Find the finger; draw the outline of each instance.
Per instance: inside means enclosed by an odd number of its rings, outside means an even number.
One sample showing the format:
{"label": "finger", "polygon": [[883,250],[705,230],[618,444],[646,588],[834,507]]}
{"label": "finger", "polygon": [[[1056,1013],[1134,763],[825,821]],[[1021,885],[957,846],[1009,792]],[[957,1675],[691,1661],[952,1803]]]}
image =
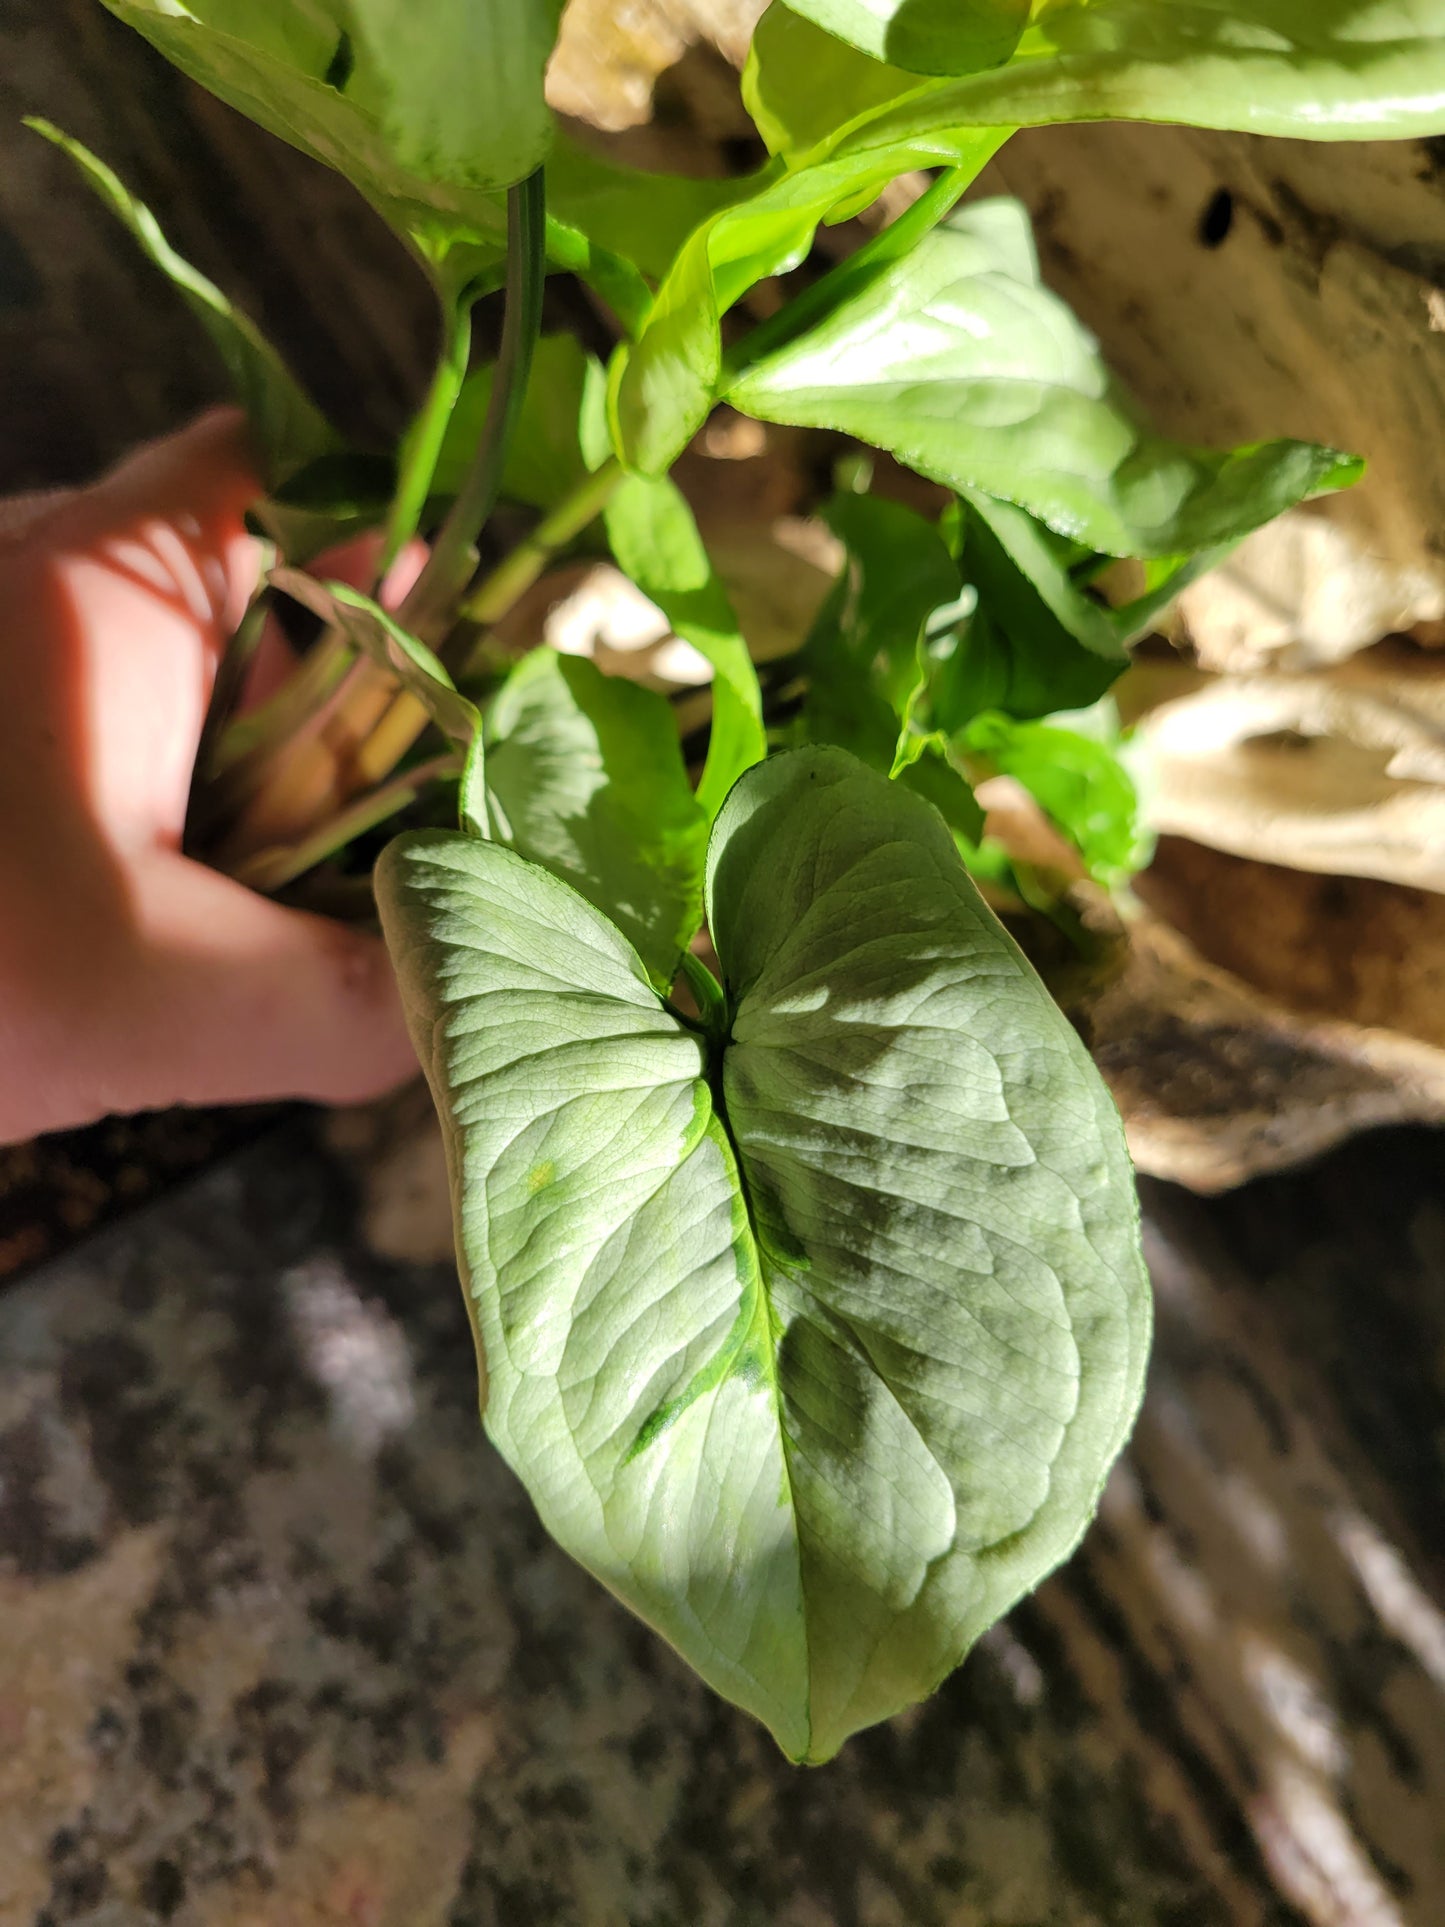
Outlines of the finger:
{"label": "finger", "polygon": [[178,841],[197,744],[219,656],[256,584],[261,551],[244,526],[244,511],[259,489],[240,416],[231,410],[212,413],[175,435],[142,450],[91,488],[77,492],[45,520],[32,548],[14,556],[11,606],[36,606],[28,634],[64,707],[80,764],[78,779],[97,821],[126,846]]}
{"label": "finger", "polygon": [[126,1005],[110,1066],[109,1109],[296,1098],[342,1103],[360,1101],[396,1087],[417,1069],[391,968],[380,940],[331,921],[279,905],[198,864],[169,855],[155,858],[134,881],[133,896],[143,949],[125,992]]}

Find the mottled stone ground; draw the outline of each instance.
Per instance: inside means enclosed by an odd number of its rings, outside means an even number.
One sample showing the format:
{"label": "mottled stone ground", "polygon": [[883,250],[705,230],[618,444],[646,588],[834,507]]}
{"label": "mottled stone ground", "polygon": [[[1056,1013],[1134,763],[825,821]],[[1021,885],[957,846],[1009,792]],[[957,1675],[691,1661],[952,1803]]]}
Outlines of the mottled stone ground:
{"label": "mottled stone ground", "polygon": [[788,1768],[761,1730],[719,1703],[544,1538],[521,1491],[478,1434],[470,1336],[450,1269],[383,1263],[359,1242],[349,1186],[303,1121],[0,1296],[0,1921],[7,1927],[242,1927],[1053,1927],[1250,1922],[1430,1927],[1445,1916],[1445,1589],[1439,1584],[1445,1290],[1440,1144],[1402,1137],[1357,1147],[1316,1178],[1279,1182],[1209,1208],[1150,1193],[1161,1334],[1146,1419],[1083,1555],[986,1643],[935,1701],[810,1772]]}

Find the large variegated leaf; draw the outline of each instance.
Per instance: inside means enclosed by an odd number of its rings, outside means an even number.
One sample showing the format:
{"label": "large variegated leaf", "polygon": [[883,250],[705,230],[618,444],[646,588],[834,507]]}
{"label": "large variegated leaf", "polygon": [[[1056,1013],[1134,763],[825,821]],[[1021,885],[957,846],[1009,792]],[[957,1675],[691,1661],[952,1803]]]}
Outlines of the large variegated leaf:
{"label": "large variegated leaf", "polygon": [[1149,1323],[1132,1181],[1118,1118],[1081,1045],[967,879],[945,826],[923,800],[831,748],[779,756],[743,776],[715,824],[709,862],[710,922],[726,973],[726,1034],[706,1039],[671,1014],[617,929],[563,883],[498,844],[423,832],[393,842],[378,868],[378,897],[416,1040],[446,1128],[463,1274],[486,1371],[485,1424],[560,1543],[678,1648],[712,1686],[766,1721],[791,1757],[826,1760],[849,1734],[931,1691],[990,1623],[1074,1546],[1138,1405]]}

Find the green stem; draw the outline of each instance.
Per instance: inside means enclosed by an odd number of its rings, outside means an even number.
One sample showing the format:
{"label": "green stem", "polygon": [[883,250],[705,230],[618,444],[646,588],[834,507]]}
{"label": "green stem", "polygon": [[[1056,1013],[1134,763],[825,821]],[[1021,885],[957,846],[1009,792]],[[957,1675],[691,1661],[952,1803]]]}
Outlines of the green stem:
{"label": "green stem", "polygon": [[906,211],[746,336],[727,355],[721,393],[748,368],[807,332],[845,301],[862,291],[875,277],[943,219],[978,175],[976,165],[945,169]]}
{"label": "green stem", "polygon": [[259,586],[254,593],[218,665],[195,758],[193,782],[182,844],[189,851],[196,829],[197,805],[210,776],[218,743],[240,699],[264,629],[269,606],[269,571],[276,553],[271,545],[264,543]]}
{"label": "green stem", "polygon": [[344,702],[361,667],[341,633],[333,628],[320,638],[270,702],[261,709],[236,719],[218,742],[208,779],[194,794],[187,832],[200,847],[269,782],[286,757],[319,733]]}
{"label": "green stem", "polygon": [[[460,608],[462,619],[485,628],[501,619],[540,576],[554,557],[567,546],[600,514],[625,474],[614,457],[587,478],[477,585]],[[480,642],[462,667],[462,676],[477,672]]]}
{"label": "green stem", "polygon": [[331,627],[318,638],[273,696],[253,711],[234,719],[218,742],[213,758],[212,781],[216,782],[253,767],[288,746],[295,733],[303,729],[319,703],[326,701],[351,664],[354,652],[339,630]]}
{"label": "green stem", "polygon": [[464,292],[447,313],[442,353],[421,411],[412,426],[403,445],[400,470],[387,521],[384,542],[377,568],[378,581],[384,576],[405,544],[415,535],[430,491],[444,437],[467,371],[471,345],[471,296]]}
{"label": "green stem", "polygon": [[402,772],[343,810],[297,844],[261,850],[243,860],[232,872],[236,880],[263,894],[273,893],[318,865],[359,836],[383,822],[416,799],[431,781],[459,773],[463,759],[455,752],[449,752]]}
{"label": "green stem", "polygon": [[681,960],[681,973],[697,1003],[704,1030],[711,1043],[718,1044],[725,1042],[729,1019],[725,991],[706,964],[691,951],[686,951]]}
{"label": "green stem", "polygon": [[481,441],[452,506],[434,542],[427,564],[397,614],[402,626],[423,639],[449,626],[450,608],[471,572],[473,547],[495,504],[511,439],[524,402],[534,346],[540,329],[545,273],[545,189],[542,169],[508,190],[508,252],[505,315],[496,371]]}

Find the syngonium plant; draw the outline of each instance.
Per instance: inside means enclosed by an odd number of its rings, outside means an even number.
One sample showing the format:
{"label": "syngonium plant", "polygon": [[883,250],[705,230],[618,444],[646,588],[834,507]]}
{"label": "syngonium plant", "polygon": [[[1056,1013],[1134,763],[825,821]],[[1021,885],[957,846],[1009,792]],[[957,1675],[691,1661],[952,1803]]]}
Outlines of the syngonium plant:
{"label": "syngonium plant", "polygon": [[[248,410],[265,473],[265,572],[218,676],[192,794],[190,847],[259,888],[381,920],[444,1128],[486,1426],[558,1541],[798,1760],[825,1761],[851,1733],[920,1699],[1080,1538],[1140,1401],[1150,1320],[1132,1177],[1118,1117],[1084,1050],[974,883],[1036,885],[985,837],[971,782],[1000,771],[1022,782],[1107,888],[1143,860],[1134,795],[1100,705],[1138,636],[1180,586],[1277,511],[1355,478],[1352,458],[1291,440],[1220,452],[1180,446],[1143,425],[1077,320],[1041,280],[1025,213],[1014,201],[962,196],[1020,126],[1119,117],[1330,140],[1445,132],[1445,0],[774,0],[758,23],[741,88],[770,159],[736,179],[647,175],[600,158],[554,122],[542,90],[561,0],[105,0],[187,75],[349,179],[408,245],[437,290],[442,342],[431,386],[396,449],[358,452],[333,429],[249,320],[168,245],[154,218],[98,160],[49,127],[209,329]],[[762,421],[842,432],[940,484],[946,506],[932,519],[870,490],[860,467],[821,509],[843,561],[814,623],[762,685],[723,584],[669,468],[720,402]],[[696,785],[666,697],[542,646],[507,657],[491,631],[559,560],[605,550],[711,667],[710,727]],[[240,701],[266,612],[290,603],[321,619],[289,682],[259,708]],[[418,534],[429,559],[395,609],[326,575],[329,543],[375,529],[378,579]],[[538,336],[545,276],[576,276],[613,324],[606,368],[569,335]],[[825,273],[810,265],[816,228],[865,210],[900,176],[924,177],[911,206]],[[472,309],[505,288],[497,361],[473,366]],[[782,307],[758,327],[728,318],[760,280],[791,275]],[[1095,581],[1114,557],[1136,559],[1136,600],[1111,607]]]}

